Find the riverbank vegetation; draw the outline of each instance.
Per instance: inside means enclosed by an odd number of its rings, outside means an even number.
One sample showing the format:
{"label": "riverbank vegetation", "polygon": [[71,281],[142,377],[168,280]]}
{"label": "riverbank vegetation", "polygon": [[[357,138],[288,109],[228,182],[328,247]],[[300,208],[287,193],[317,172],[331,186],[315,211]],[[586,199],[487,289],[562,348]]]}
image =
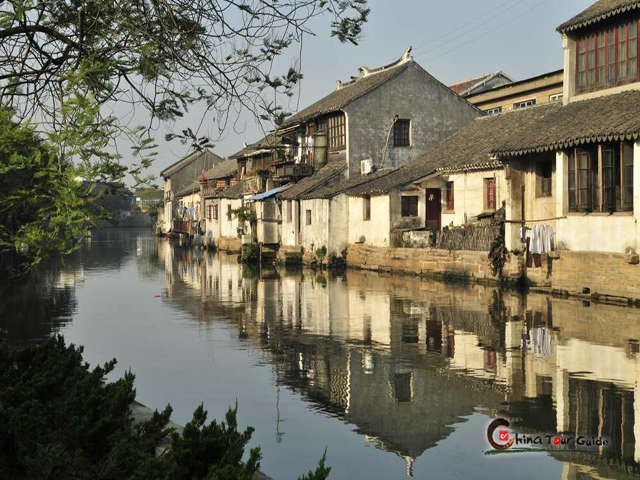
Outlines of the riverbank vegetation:
{"label": "riverbank vegetation", "polygon": [[[207,413],[202,406],[198,407],[180,435],[167,425],[172,411],[169,405],[161,412],[156,411],[150,420],[136,424],[129,409],[136,397],[133,373],[129,372],[116,381],[107,382],[106,377],[116,367],[115,359],[92,369],[82,359],[83,348],[68,344],[59,336],[38,345],[19,350],[9,348],[4,342],[0,345],[0,478],[9,480],[38,479],[183,480],[203,479],[212,480],[251,480],[260,468],[261,452],[258,446],[245,453],[254,428],[238,429],[237,406],[229,409],[224,420],[207,422]],[[328,477],[331,468],[325,466],[325,454],[315,470],[303,476],[299,480],[322,480]],[[156,457],[156,446],[165,438],[170,438],[170,448]]]}

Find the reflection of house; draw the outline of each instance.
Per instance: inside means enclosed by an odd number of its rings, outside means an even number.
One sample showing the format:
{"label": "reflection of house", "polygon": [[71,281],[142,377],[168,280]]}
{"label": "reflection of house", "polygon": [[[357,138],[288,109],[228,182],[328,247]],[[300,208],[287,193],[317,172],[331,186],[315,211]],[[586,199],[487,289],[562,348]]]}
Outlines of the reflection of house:
{"label": "reflection of house", "polygon": [[[499,413],[512,420],[513,430],[551,434],[557,430],[588,435],[606,435],[612,439],[612,447],[598,455],[582,455],[569,452],[551,454],[565,463],[565,471],[588,473],[595,478],[625,478],[637,469],[640,422],[638,343],[640,336],[637,311],[533,294],[523,296],[478,286],[464,287],[405,277],[386,276],[349,270],[343,278],[304,273],[272,275],[267,278],[244,278],[234,257],[177,249],[170,266],[183,288],[198,291],[203,303],[193,301],[193,294],[168,295],[171,303],[194,314],[195,320],[210,321],[236,322],[240,335],[256,348],[272,352],[266,358],[275,365],[277,382],[302,396],[313,408],[336,416],[353,425],[369,444],[403,457],[410,471],[414,461],[449,435],[471,414],[483,409],[489,417]],[[172,256],[163,252],[165,262]]]}

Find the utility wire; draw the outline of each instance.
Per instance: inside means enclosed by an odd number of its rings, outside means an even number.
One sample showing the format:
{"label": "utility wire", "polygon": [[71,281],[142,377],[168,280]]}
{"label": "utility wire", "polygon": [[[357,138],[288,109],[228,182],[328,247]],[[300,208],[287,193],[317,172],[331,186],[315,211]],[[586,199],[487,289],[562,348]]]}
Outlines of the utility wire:
{"label": "utility wire", "polygon": [[[527,0],[519,0],[497,14],[492,16],[486,20],[465,31],[459,38],[468,34],[487,24],[511,10]],[[467,23],[444,35],[435,39],[438,40],[447,37],[451,34],[456,32],[468,25],[483,17],[506,4],[501,4],[495,9],[480,17]],[[438,43],[420,54],[425,54],[437,50],[441,47],[451,42],[451,39],[443,42]],[[429,42],[413,50],[418,50],[428,45],[433,42]]]}
{"label": "utility wire", "polygon": [[[432,57],[427,58],[425,61],[431,61],[453,52],[461,48],[474,42],[479,39],[484,37],[508,25],[514,21],[522,17],[546,3],[550,0],[543,0],[529,9],[505,22],[482,34],[477,36],[466,42],[444,52]],[[421,54],[417,56],[420,56],[424,55],[428,52],[424,52]]]}

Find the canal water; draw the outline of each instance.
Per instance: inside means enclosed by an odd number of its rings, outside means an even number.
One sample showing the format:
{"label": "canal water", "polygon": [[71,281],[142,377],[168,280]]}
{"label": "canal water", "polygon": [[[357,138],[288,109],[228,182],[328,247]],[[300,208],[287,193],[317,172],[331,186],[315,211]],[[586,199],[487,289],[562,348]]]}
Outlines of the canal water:
{"label": "canal water", "polygon": [[[245,269],[234,256],[182,249],[143,230],[112,229],[94,233],[81,250],[62,263],[49,264],[25,281],[0,287],[0,328],[12,344],[25,345],[58,333],[85,347],[85,359],[95,365],[117,357],[119,364],[114,376],[134,370],[139,401],[158,410],[171,403],[175,422],[185,424],[201,402],[215,418],[222,418],[229,405],[238,402],[240,424],[256,427],[251,445],[262,446],[262,471],[278,480],[293,479],[314,467],[326,448],[333,479],[471,478],[626,479],[639,472],[640,448],[640,310],[537,295],[521,295],[481,286],[464,286],[356,271],[336,275],[305,270]],[[554,438],[558,434],[602,438],[608,443],[588,453],[549,448],[547,452],[488,455],[487,427],[498,416],[510,420],[509,437]]]}

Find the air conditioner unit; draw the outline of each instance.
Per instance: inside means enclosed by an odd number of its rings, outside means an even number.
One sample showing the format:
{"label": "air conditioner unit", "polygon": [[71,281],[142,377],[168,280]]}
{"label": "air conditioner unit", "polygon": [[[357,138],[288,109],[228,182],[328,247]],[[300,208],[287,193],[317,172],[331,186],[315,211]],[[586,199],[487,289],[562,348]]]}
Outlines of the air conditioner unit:
{"label": "air conditioner unit", "polygon": [[372,159],[369,159],[361,161],[361,175],[365,175],[369,174],[373,172],[373,161]]}

